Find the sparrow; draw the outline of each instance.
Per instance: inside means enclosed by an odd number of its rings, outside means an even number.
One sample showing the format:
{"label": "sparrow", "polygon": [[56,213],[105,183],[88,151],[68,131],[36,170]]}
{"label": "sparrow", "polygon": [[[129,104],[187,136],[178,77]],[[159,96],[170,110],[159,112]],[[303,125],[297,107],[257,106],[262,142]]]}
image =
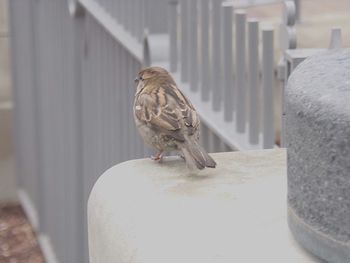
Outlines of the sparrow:
{"label": "sparrow", "polygon": [[138,130],[145,143],[155,149],[157,153],[152,159],[160,161],[164,152],[175,151],[182,152],[182,156],[185,160],[188,168],[193,169],[204,169],[205,167],[216,168],[216,163],[203,148],[199,143],[200,121],[198,114],[192,104],[184,95],[177,86],[173,78],[164,68],[158,67],[150,67],[141,70],[135,80],[137,87],[133,107],[135,123]]}

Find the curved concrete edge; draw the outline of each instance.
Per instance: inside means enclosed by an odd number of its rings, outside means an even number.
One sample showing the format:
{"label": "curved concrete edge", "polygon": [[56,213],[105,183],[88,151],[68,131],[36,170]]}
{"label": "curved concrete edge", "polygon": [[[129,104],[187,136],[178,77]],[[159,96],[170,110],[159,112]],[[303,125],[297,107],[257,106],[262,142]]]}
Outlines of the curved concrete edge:
{"label": "curved concrete edge", "polygon": [[350,259],[350,244],[343,243],[333,239],[317,230],[312,227],[303,221],[296,213],[292,207],[288,207],[288,224],[291,231],[296,240],[312,253],[321,257],[326,260],[330,262],[339,263],[348,263]]}
{"label": "curved concrete edge", "polygon": [[222,153],[211,154],[218,164],[217,169],[205,169],[196,173],[188,171],[184,161],[178,158],[166,158],[163,163],[156,163],[148,159],[133,160],[118,164],[104,172],[96,182],[91,192],[88,203],[88,228],[90,263],[132,263],[165,262],[169,263],[188,262],[214,263],[247,262],[319,263],[320,261],[300,246],[292,237],[287,225],[286,174],[286,149],[268,150]]}

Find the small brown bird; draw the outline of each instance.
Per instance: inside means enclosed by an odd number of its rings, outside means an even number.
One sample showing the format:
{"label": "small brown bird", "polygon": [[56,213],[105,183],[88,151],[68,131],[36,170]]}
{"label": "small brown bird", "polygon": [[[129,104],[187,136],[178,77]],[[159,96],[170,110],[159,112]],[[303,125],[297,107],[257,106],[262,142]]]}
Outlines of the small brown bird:
{"label": "small brown bird", "polygon": [[181,151],[188,167],[191,169],[195,168],[202,169],[206,167],[215,168],[216,163],[199,144],[199,133],[200,121],[196,111],[191,103],[182,93],[178,88],[172,77],[165,69],[158,67],[149,67],[140,71],[135,81],[137,85],[137,89],[134,102],[134,118],[138,129],[145,143],[157,150],[157,155],[151,158],[154,160],[161,160],[163,152],[170,151]]}

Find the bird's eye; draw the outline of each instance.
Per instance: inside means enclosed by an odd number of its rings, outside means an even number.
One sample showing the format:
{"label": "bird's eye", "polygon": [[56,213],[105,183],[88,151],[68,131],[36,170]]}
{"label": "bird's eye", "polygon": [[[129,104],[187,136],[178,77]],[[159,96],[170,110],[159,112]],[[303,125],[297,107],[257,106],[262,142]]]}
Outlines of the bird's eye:
{"label": "bird's eye", "polygon": [[138,77],[134,79],[135,83],[139,83],[138,82],[143,80],[142,77]]}

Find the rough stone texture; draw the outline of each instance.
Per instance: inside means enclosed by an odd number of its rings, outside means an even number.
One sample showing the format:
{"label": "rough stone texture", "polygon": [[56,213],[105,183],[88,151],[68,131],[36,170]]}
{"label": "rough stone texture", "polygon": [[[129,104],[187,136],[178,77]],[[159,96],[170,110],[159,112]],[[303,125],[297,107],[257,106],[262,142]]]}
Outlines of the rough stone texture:
{"label": "rough stone texture", "polygon": [[148,159],[130,161],[116,165],[104,173],[97,181],[91,193],[88,204],[89,255],[91,263],[144,263],[173,263],[192,263],[271,262],[298,263],[322,262],[298,246],[288,230],[286,216],[286,157],[284,149],[253,151],[212,154],[218,165],[216,169],[206,169],[197,173],[189,172],[182,159],[166,159],[161,165]]}
{"label": "rough stone texture", "polygon": [[[288,148],[288,196],[289,208],[294,216],[290,216],[291,229],[301,243],[313,252],[332,262],[350,262],[350,48],[341,50],[327,51],[311,57],[298,66],[289,79],[286,95],[286,144]],[[310,231],[299,231],[298,225],[302,227]],[[342,253],[338,252],[340,247],[343,247]],[[299,219],[305,224],[296,223]],[[315,245],[315,237],[319,244]]]}

